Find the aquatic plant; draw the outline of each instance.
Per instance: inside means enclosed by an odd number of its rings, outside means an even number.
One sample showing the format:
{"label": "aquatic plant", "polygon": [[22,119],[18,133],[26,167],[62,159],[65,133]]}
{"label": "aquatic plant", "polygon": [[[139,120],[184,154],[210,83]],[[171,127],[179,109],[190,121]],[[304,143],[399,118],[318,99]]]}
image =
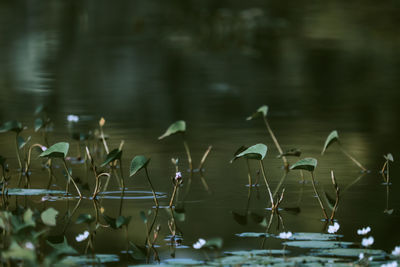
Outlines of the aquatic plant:
{"label": "aquatic plant", "polygon": [[[389,153],[385,155],[384,156],[385,162],[381,170],[382,175],[384,179],[384,182],[388,184],[390,183],[389,168],[389,162],[394,162],[393,154]],[[385,174],[385,169],[386,171],[386,177]]]}
{"label": "aquatic plant", "polygon": [[325,220],[329,220],[324,206],[322,202],[318,192],[316,188],[315,183],[314,171],[317,165],[317,160],[313,158],[305,158],[298,161],[289,168],[292,170],[296,170],[296,169],[309,171],[311,174],[313,188],[319,202],[319,203],[324,215]]}
{"label": "aquatic plant", "polygon": [[66,142],[60,142],[53,145],[46,150],[42,152],[39,156],[40,157],[54,158],[58,158],[62,160],[63,165],[68,177],[66,187],[66,192],[68,195],[70,181],[72,181],[78,193],[80,198],[82,198],[83,197],[78,187],[69,170],[67,166],[65,158],[66,158],[69,148],[69,144]]}
{"label": "aquatic plant", "polygon": [[266,156],[267,152],[268,149],[266,145],[262,144],[257,144],[245,149],[241,152],[236,154],[234,158],[231,161],[231,163],[237,159],[242,158],[254,160],[258,160],[260,164],[261,170],[266,186],[267,190],[269,194],[272,209],[275,206],[271,190],[268,182],[266,177],[265,170],[263,162],[264,157]]}
{"label": "aquatic plant", "polygon": [[357,234],[360,235],[365,235],[371,231],[371,229],[368,225],[367,227],[363,228],[357,230]]}
{"label": "aquatic plant", "polygon": [[371,246],[374,242],[374,238],[371,236],[367,237],[369,238],[363,238],[361,244],[362,246],[367,247]]}
{"label": "aquatic plant", "polygon": [[13,121],[9,121],[5,122],[1,127],[0,125],[0,133],[13,132],[15,133],[15,145],[17,158],[19,166],[19,170],[23,171],[22,170],[22,163],[19,151],[20,143],[21,143],[21,139],[19,135],[23,130],[24,129],[21,123],[15,120],[11,120]]}
{"label": "aquatic plant", "polygon": [[367,172],[368,170],[357,160],[352,156],[343,148],[339,139],[338,131],[334,130],[327,136],[324,146],[322,150],[321,155],[324,155],[325,152],[330,145],[336,142],[337,142],[342,153],[343,153],[359,167],[361,168],[363,172]]}
{"label": "aquatic plant", "polygon": [[154,201],[157,208],[159,206],[155,191],[148,174],[147,166],[150,161],[150,157],[149,159],[142,155],[137,155],[139,156],[136,156],[132,159],[130,167],[130,177],[134,175],[140,171],[142,169],[146,170],[145,171],[146,177],[149,184],[151,188],[153,195]]}
{"label": "aquatic plant", "polygon": [[329,226],[327,231],[329,232],[327,233],[333,234],[337,232],[339,230],[340,226],[337,222],[334,222],[334,224]]}
{"label": "aquatic plant", "polygon": [[245,119],[247,120],[251,120],[261,115],[268,131],[283,161],[285,169],[287,169],[289,168],[289,164],[278,141],[273,132],[269,124],[267,119],[267,115],[269,108],[267,105],[264,105],[257,109],[257,111],[250,116]]}
{"label": "aquatic plant", "polygon": [[[250,159],[245,157],[246,161],[247,170],[248,182],[248,186],[251,188],[253,186],[251,174],[250,169],[249,160]],[[235,160],[237,155],[246,150],[249,147],[243,146],[241,146],[236,150],[234,154],[234,158],[231,161],[231,163]]]}
{"label": "aquatic plant", "polygon": [[[94,174],[95,180],[95,186],[93,192],[92,198],[95,199],[101,190],[101,182],[100,178],[103,176],[110,178],[111,175],[110,174],[106,172],[102,172],[98,173],[97,168],[94,162],[94,160],[90,152],[88,147],[86,145],[86,151],[87,157],[91,165],[92,170]],[[119,158],[116,156],[115,156],[111,158],[115,158]],[[106,162],[108,161],[107,159]]]}

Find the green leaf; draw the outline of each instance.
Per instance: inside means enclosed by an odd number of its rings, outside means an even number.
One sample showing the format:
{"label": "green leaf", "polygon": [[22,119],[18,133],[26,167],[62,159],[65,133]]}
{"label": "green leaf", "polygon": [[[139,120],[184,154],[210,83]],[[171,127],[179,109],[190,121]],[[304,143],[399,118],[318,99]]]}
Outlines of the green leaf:
{"label": "green leaf", "polygon": [[39,155],[39,157],[59,158],[65,158],[67,155],[69,148],[69,143],[65,142],[60,142],[53,145]]}
{"label": "green leaf", "polygon": [[42,119],[41,118],[37,118],[34,123],[34,131],[36,132],[41,129],[44,125],[44,123]]}
{"label": "green leaf", "polygon": [[264,106],[259,107],[255,113],[254,113],[250,116],[245,119],[248,120],[252,120],[254,118],[259,117],[257,116],[261,115],[265,117],[267,116],[268,110],[269,109],[267,105],[262,105]]}
{"label": "green leaf", "polygon": [[2,252],[1,256],[5,259],[11,259],[24,260],[34,262],[36,259],[36,255],[35,250],[27,249],[20,246],[17,242],[13,241],[12,242],[8,250]]}
{"label": "green leaf", "polygon": [[330,145],[336,141],[337,142],[339,142],[339,139],[338,132],[335,130],[331,132],[328,136],[325,142],[323,149],[321,153],[322,156],[326,150]]}
{"label": "green leaf", "polygon": [[355,248],[335,248],[331,249],[325,249],[315,252],[316,255],[330,256],[351,257],[356,257],[358,258],[360,253],[362,253],[366,254],[375,258],[380,257],[380,258],[384,258],[386,254],[386,252],[382,250],[369,249]]}
{"label": "green leaf", "polygon": [[319,241],[323,241],[334,240],[341,236],[342,235],[334,234],[317,233],[307,232],[297,232],[292,235],[291,239],[296,240],[306,240]]}
{"label": "green leaf", "polygon": [[243,232],[245,233],[236,234],[236,236],[241,237],[265,237],[267,236],[268,238],[269,234],[265,233],[249,232]]}
{"label": "green leaf", "polygon": [[317,160],[313,158],[305,158],[298,161],[290,167],[291,170],[302,169],[302,170],[306,170],[312,172],[316,168],[317,164]]}
{"label": "green leaf", "polygon": [[116,228],[119,228],[125,225],[128,225],[131,219],[131,216],[125,217],[121,215],[122,216],[119,216],[116,220]]}
{"label": "green leaf", "polygon": [[103,213],[102,215],[105,221],[109,224],[111,228],[115,229],[119,228],[116,225],[116,219],[108,216],[107,215]]}
{"label": "green leaf", "polygon": [[277,156],[277,158],[282,158],[283,156],[287,157],[289,156],[300,157],[301,155],[301,151],[298,149],[295,148],[291,149]]}
{"label": "green leaf", "polygon": [[223,244],[223,239],[218,237],[215,238],[207,239],[205,245],[201,248],[216,249],[221,249]]}
{"label": "green leaf", "polygon": [[146,215],[144,211],[140,211],[140,216],[143,222],[146,224],[148,220]]}
{"label": "green leaf", "polygon": [[85,223],[89,224],[93,222],[96,219],[90,214],[84,213],[86,214],[80,214],[76,220],[75,223],[78,224]]}
{"label": "green leaf", "polygon": [[17,138],[18,148],[21,149],[31,140],[31,136],[28,136],[26,140],[22,137],[18,135]]}
{"label": "green leaf", "polygon": [[251,257],[255,255],[275,255],[273,254],[278,255],[288,254],[289,252],[288,250],[272,249],[262,249],[258,250],[249,250],[231,251],[225,251],[224,254],[229,255],[244,256]]}
{"label": "green leaf", "polygon": [[170,125],[164,134],[157,138],[160,140],[164,138],[177,133],[184,132],[186,131],[186,125],[185,121],[181,120],[179,120]]}
{"label": "green leaf", "polygon": [[384,158],[389,161],[394,162],[394,159],[392,154],[390,153],[386,154],[388,155],[384,155]]}
{"label": "green leaf", "polygon": [[36,225],[35,221],[33,217],[33,211],[29,208],[24,212],[23,219],[26,226],[31,226],[35,227]]}
{"label": "green leaf", "polygon": [[17,134],[21,132],[23,129],[22,124],[20,122],[13,120],[14,121],[9,121],[5,122],[1,127],[0,125],[0,133],[2,133],[12,131],[17,133]]}
{"label": "green leaf", "polygon": [[122,156],[122,150],[119,150],[118,148],[111,151],[111,152],[107,154],[106,160],[101,164],[101,167],[103,167],[116,160],[120,160]]}
{"label": "green leaf", "polygon": [[93,255],[72,256],[68,256],[62,259],[57,265],[58,266],[93,266],[99,266],[100,263],[119,262],[120,260],[118,255],[112,254],[95,254]]}
{"label": "green leaf", "polygon": [[49,226],[56,226],[56,216],[57,216],[59,212],[53,208],[48,208],[48,209],[41,213],[41,218],[44,224],[48,225]]}
{"label": "green leaf", "polygon": [[47,240],[47,244],[53,248],[56,252],[57,255],[65,255],[78,254],[78,253],[73,247],[69,246],[67,240],[65,236],[63,242],[59,243],[52,243],[48,241]]}
{"label": "green leaf", "polygon": [[29,189],[15,188],[11,188],[9,189],[8,190],[8,195],[24,196],[39,195],[61,195],[65,194],[65,191],[60,190],[56,190],[38,189]]}
{"label": "green leaf", "polygon": [[250,147],[236,155],[235,156],[233,160],[231,160],[231,163],[235,160],[239,158],[244,157],[248,159],[253,159],[262,160],[266,156],[267,152],[268,149],[266,145],[262,144],[257,144]]}
{"label": "green leaf", "polygon": [[170,259],[166,259],[164,262],[168,265],[165,266],[175,267],[192,266],[201,266],[205,263],[203,262],[198,260],[187,258],[174,258]]}
{"label": "green leaf", "polygon": [[284,245],[295,247],[304,248],[316,248],[320,249],[337,248],[345,248],[355,243],[351,242],[335,241],[325,241],[309,240],[307,241],[288,241],[281,243]]}
{"label": "green leaf", "polygon": [[130,176],[132,176],[142,169],[142,168],[146,168],[147,164],[149,163],[150,159],[148,159],[144,156],[143,155],[139,155],[137,156],[136,156],[132,159],[130,167]]}

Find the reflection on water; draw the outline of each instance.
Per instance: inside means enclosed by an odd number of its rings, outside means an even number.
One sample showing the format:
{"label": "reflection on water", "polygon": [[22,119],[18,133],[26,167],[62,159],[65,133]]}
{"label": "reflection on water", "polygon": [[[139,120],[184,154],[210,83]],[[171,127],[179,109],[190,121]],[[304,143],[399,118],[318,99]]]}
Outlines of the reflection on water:
{"label": "reflection on water", "polygon": [[[32,136],[31,144],[44,142],[41,134],[33,132],[35,108],[44,103],[55,130],[48,135],[49,144],[67,140],[71,145],[69,156],[77,156],[79,143],[71,137],[73,131],[85,133],[98,127],[98,120],[102,115],[108,120],[105,129],[110,149],[118,148],[120,141],[124,140],[122,167],[126,177],[131,159],[140,153],[151,158],[149,170],[156,191],[168,195],[159,199],[161,206],[168,206],[173,189],[171,179],[175,174],[175,168],[170,162],[171,157],[178,158],[184,181],[182,191],[177,192],[177,208],[183,210],[184,220],[172,219],[168,209],[160,209],[155,227],[161,224],[158,253],[161,259],[169,258],[171,253],[178,257],[202,257],[196,250],[176,248],[172,253],[163,240],[167,235],[178,235],[183,245],[190,246],[200,237],[223,237],[225,250],[259,248],[261,240],[235,238],[234,233],[265,231],[258,221],[269,220],[268,196],[263,186],[252,188],[249,196],[247,169],[245,162],[229,163],[234,151],[242,145],[265,143],[269,149],[265,162],[267,175],[274,190],[283,176],[282,161],[276,158],[278,152],[260,120],[246,122],[245,118],[263,104],[269,105],[268,119],[284,151],[298,147],[304,157],[318,158],[316,174],[317,186],[331,196],[335,195],[329,173],[333,169],[342,194],[336,216],[341,226],[339,233],[352,241],[356,229],[369,225],[374,229],[375,247],[389,250],[397,245],[400,201],[396,176],[399,170],[396,160],[400,144],[397,137],[399,129],[399,69],[398,6],[393,3],[377,3],[370,1],[359,3],[279,3],[254,1],[148,2],[123,1],[117,4],[87,1],[77,2],[53,1],[49,2],[1,1],[0,9],[0,123],[16,118],[29,128],[21,134],[24,138]],[[307,183],[301,184],[300,173],[290,171],[282,185],[285,191],[281,214],[286,230],[310,232],[325,231],[318,205],[314,198],[309,173],[303,173]],[[120,214],[132,216],[128,239],[144,244],[147,238],[145,226],[140,217],[140,211],[152,209],[152,199],[125,199],[106,197],[99,200],[107,215],[115,219]],[[205,173],[195,173],[189,181],[185,151],[179,138],[158,141],[157,137],[173,122],[180,119],[187,121],[187,140],[190,145],[193,161],[197,164],[210,144],[213,148],[204,166]],[[49,182],[53,190],[64,190],[65,181],[61,162],[55,163],[52,174],[43,169],[35,151],[30,180],[32,188],[46,188]],[[127,248],[123,231],[105,228],[98,231],[93,244],[100,253],[119,253]],[[43,208],[51,205],[62,213],[73,210],[77,202],[73,199],[49,202],[33,197],[11,197],[10,204],[14,209],[17,204]],[[359,169],[340,152],[339,147],[332,145],[324,157],[320,155],[325,138],[334,128],[339,131],[342,146],[372,172],[360,176]],[[8,159],[12,186],[18,182],[17,163],[12,134],[6,133],[0,135],[0,154]],[[84,190],[84,196],[92,195],[94,177],[83,164],[71,164],[72,173],[91,191]],[[128,191],[149,190],[144,174],[124,178]],[[395,161],[390,166],[391,186],[382,186],[381,167],[388,152],[393,153]],[[84,198],[72,217],[73,222],[80,213],[93,213],[93,204]],[[84,229],[72,222],[65,230],[70,242]],[[66,120],[67,114],[78,114],[81,119],[72,129]],[[267,239],[264,247],[279,248],[281,241]],[[112,179],[107,190],[120,191],[118,180]],[[250,162],[254,181],[259,174],[257,162]],[[271,230],[277,233],[282,230],[275,218]],[[80,142],[80,154],[84,155],[84,142]],[[76,248],[82,252],[85,248],[76,242]],[[104,151],[96,156],[103,160]],[[288,158],[293,163],[298,159]]]}

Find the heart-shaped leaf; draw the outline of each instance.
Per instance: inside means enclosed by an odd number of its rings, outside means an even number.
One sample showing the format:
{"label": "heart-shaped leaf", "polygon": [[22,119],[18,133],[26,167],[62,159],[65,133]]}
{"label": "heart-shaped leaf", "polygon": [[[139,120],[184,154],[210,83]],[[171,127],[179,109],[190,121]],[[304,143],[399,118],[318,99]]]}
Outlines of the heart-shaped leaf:
{"label": "heart-shaped leaf", "polygon": [[101,165],[101,167],[103,167],[116,160],[120,160],[122,156],[122,150],[119,150],[118,148],[113,150],[108,154],[107,155],[106,159]]}
{"label": "heart-shaped leaf", "polygon": [[5,122],[1,127],[0,125],[0,133],[2,133],[12,131],[16,132],[17,134],[21,132],[23,129],[22,124],[20,122],[13,120],[14,121],[9,121]]}
{"label": "heart-shaped leaf", "polygon": [[321,153],[322,156],[326,150],[330,145],[336,141],[337,142],[339,142],[339,139],[338,132],[335,130],[331,132],[328,136],[325,142],[323,149]]}
{"label": "heart-shaped leaf", "polygon": [[265,155],[267,154],[267,150],[268,150],[267,146],[263,144],[257,144],[248,148],[236,155],[235,155],[234,159],[231,160],[231,163],[235,160],[239,158],[244,157],[248,159],[253,159],[260,160],[264,159]]}
{"label": "heart-shaped leaf", "polygon": [[317,160],[313,158],[305,158],[298,161],[290,167],[291,170],[302,169],[302,170],[306,170],[312,172],[316,168],[317,164]]}
{"label": "heart-shaped leaf", "polygon": [[64,235],[64,239],[63,242],[59,243],[52,243],[48,241],[47,242],[48,245],[52,247],[57,255],[65,255],[78,254],[78,253],[75,249],[68,245],[68,243],[66,238]]}
{"label": "heart-shaped leaf", "polygon": [[265,117],[267,116],[268,110],[268,106],[266,105],[262,105],[264,106],[259,107],[255,113],[254,113],[250,116],[245,119],[248,120],[252,120],[254,118],[259,117],[257,116],[261,115]]}
{"label": "heart-shaped leaf", "polygon": [[186,125],[185,121],[181,120],[179,120],[170,125],[164,134],[157,138],[160,140],[171,135],[182,132],[182,133],[186,131]]}
{"label": "heart-shaped leaf", "polygon": [[384,158],[389,161],[393,162],[394,160],[393,155],[390,153],[386,154],[388,155],[384,155]]}
{"label": "heart-shaped leaf", "polygon": [[49,226],[55,226],[56,224],[56,216],[57,216],[59,212],[53,208],[48,208],[48,209],[41,213],[41,218],[44,224],[45,224]]}
{"label": "heart-shaped leaf", "polygon": [[40,157],[59,158],[65,158],[68,152],[69,148],[69,143],[65,142],[60,142],[53,145],[39,155]]}
{"label": "heart-shaped leaf", "polygon": [[150,160],[151,159],[147,159],[145,156],[141,155],[137,155],[139,156],[136,156],[132,159],[130,167],[130,176],[132,176],[142,169],[146,167]]}
{"label": "heart-shaped leaf", "polygon": [[116,228],[119,228],[125,225],[128,225],[131,219],[131,216],[126,217],[122,216],[119,216],[116,220],[115,225],[116,223]]}

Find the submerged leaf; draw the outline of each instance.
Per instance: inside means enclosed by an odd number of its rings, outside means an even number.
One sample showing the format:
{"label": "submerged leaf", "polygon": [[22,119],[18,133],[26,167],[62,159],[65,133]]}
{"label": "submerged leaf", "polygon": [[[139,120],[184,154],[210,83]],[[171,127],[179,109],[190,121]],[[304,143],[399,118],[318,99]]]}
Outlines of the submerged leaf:
{"label": "submerged leaf", "polygon": [[19,122],[15,120],[11,121],[8,121],[4,123],[4,124],[0,126],[0,133],[2,133],[12,131],[17,133],[17,134],[21,132],[23,129],[22,124]]}
{"label": "submerged leaf", "polygon": [[250,116],[245,119],[248,120],[252,120],[254,118],[258,117],[260,115],[264,115],[262,116],[266,117],[268,112],[268,106],[266,105],[262,105],[264,106],[259,107],[255,113],[254,113]]}
{"label": "submerged leaf", "polygon": [[244,157],[248,159],[252,159],[261,160],[266,156],[267,152],[268,149],[266,145],[262,144],[257,144],[248,148],[236,155],[235,155],[234,159],[231,160],[231,163],[235,160],[239,158]]}
{"label": "submerged leaf", "polygon": [[306,170],[312,172],[316,168],[317,164],[317,160],[313,158],[305,158],[298,161],[290,167],[291,170],[302,169],[302,170]]}
{"label": "submerged leaf", "polygon": [[67,155],[69,148],[69,143],[65,142],[60,142],[53,145],[39,155],[39,157],[59,158],[65,158]]}
{"label": "submerged leaf", "polygon": [[45,224],[49,226],[55,226],[56,224],[56,216],[57,216],[59,212],[53,208],[48,208],[48,209],[41,213],[41,218],[44,224]]}
{"label": "submerged leaf", "polygon": [[186,131],[186,125],[185,121],[181,120],[179,120],[170,125],[164,134],[157,138],[160,140],[171,135],[181,132],[182,133]]}
{"label": "submerged leaf", "polygon": [[146,168],[147,164],[149,163],[150,159],[148,159],[144,156],[143,155],[139,155],[137,156],[136,156],[132,159],[130,167],[130,176],[132,176],[142,169],[142,168]]}
{"label": "submerged leaf", "polygon": [[122,150],[119,150],[118,148],[111,151],[111,152],[107,154],[106,160],[101,164],[101,167],[103,167],[112,162],[116,160],[120,160],[122,156]]}
{"label": "submerged leaf", "polygon": [[330,145],[336,141],[337,142],[339,142],[339,139],[338,132],[335,130],[331,132],[328,136],[325,142],[323,149],[321,153],[322,156],[326,150]]}

